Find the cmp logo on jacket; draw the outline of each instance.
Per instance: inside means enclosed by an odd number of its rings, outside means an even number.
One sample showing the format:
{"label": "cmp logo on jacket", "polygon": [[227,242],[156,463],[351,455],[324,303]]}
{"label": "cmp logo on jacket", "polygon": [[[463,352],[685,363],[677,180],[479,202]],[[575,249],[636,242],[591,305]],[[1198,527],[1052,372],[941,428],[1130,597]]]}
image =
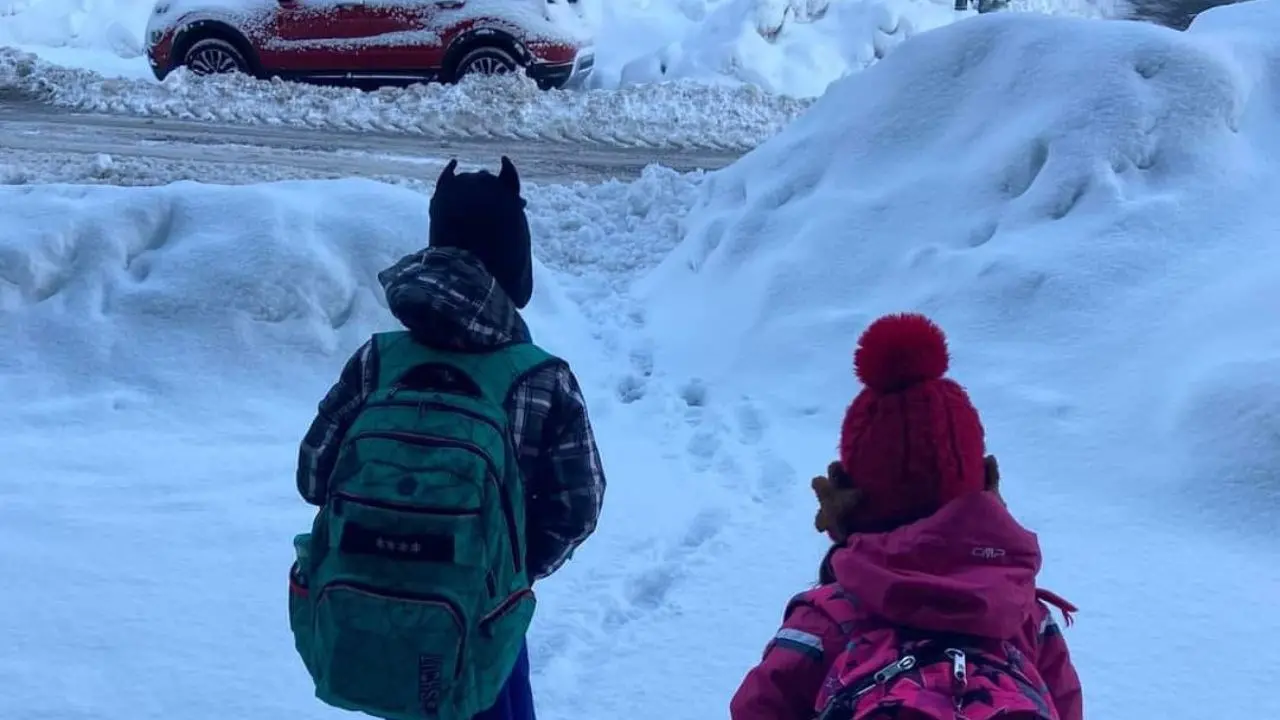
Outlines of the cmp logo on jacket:
{"label": "cmp logo on jacket", "polygon": [[973,547],[970,554],[974,557],[981,558],[987,560],[993,560],[1003,558],[1007,555],[1006,551],[1002,548],[990,547]]}

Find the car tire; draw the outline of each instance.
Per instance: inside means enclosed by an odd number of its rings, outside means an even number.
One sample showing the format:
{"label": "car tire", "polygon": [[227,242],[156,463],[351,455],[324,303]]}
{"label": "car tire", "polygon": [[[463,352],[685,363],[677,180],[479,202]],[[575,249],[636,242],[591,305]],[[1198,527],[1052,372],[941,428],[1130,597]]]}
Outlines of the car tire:
{"label": "car tire", "polygon": [[519,64],[514,55],[502,47],[490,45],[486,45],[469,50],[460,58],[453,73],[453,80],[458,80],[467,75],[502,75],[509,74],[518,70]]}
{"label": "car tire", "polygon": [[232,43],[221,38],[206,38],[195,41],[187,48],[182,59],[182,65],[195,75],[207,75],[237,73],[252,75],[251,67],[243,52]]}

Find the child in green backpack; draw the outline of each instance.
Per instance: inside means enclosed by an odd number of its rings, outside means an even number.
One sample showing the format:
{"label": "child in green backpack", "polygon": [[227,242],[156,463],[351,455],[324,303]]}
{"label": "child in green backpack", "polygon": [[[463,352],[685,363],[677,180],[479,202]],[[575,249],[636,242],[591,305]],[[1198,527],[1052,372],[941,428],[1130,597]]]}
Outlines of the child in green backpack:
{"label": "child in green backpack", "polygon": [[[445,413],[500,407],[501,417],[486,417],[506,434],[511,456],[496,460],[501,442],[488,443],[482,454],[458,446],[481,444],[456,440],[433,456],[455,473],[472,472],[477,456],[512,470],[495,484],[511,545],[501,556],[515,568],[487,569],[488,592],[480,592],[479,628],[490,630],[515,607],[525,606],[520,615],[532,615],[532,583],[555,572],[596,528],[606,483],[582,392],[569,364],[538,349],[520,312],[533,293],[531,240],[516,168],[503,156],[501,173],[458,173],[452,160],[439,177],[430,205],[429,245],[378,274],[391,312],[404,325],[403,333],[374,336],[353,354],[324,398],[300,448],[296,484],[304,500],[320,507],[325,527],[341,527],[345,538],[320,546],[353,552],[398,554],[407,582],[422,577],[413,569],[466,555],[465,532],[451,540],[455,547],[387,532],[370,505],[341,507],[338,490],[356,486],[400,494],[421,501],[440,469],[426,462],[421,473],[403,472],[395,488],[351,479],[387,476],[388,455],[420,452],[412,436],[449,435],[441,420]],[[456,699],[474,693],[466,679],[480,683],[489,667],[441,664],[427,653],[379,671],[384,685],[428,707],[394,712],[379,706],[393,704],[381,697],[360,698],[361,688],[342,689],[334,678],[324,675],[330,703],[387,717],[446,717],[451,697],[459,709],[475,704]],[[475,717],[484,720],[534,720],[527,649],[522,638],[509,675],[490,702],[488,691]],[[418,398],[423,424],[391,433],[368,429],[379,423],[405,423],[404,398]],[[356,606],[361,594],[334,581],[338,589],[328,593],[329,613]],[[326,591],[313,586],[296,590],[293,606],[315,608]],[[313,665],[321,662],[312,646],[303,647],[308,631],[304,626],[298,646]],[[466,527],[437,518],[421,521],[422,528]],[[462,411],[429,408],[428,397]],[[419,599],[421,608],[441,607],[439,600]],[[362,511],[373,531],[352,520]],[[499,574],[510,579],[510,586],[496,587]],[[451,651],[463,659],[479,649]],[[309,560],[325,575],[323,560]],[[471,509],[448,511],[461,518]],[[458,494],[449,501],[469,502]]]}

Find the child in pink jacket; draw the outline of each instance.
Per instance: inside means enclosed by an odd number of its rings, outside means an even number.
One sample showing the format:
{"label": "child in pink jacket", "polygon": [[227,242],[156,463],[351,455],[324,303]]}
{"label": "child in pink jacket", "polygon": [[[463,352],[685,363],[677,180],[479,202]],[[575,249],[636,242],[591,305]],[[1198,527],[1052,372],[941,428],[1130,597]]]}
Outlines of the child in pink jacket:
{"label": "child in pink jacket", "polygon": [[841,429],[840,461],[812,483],[821,505],[815,525],[836,542],[821,565],[819,586],[794,598],[786,609],[783,625],[766,648],[762,662],[748,673],[731,702],[732,720],[849,720],[853,718],[932,718],[1083,720],[1082,691],[1062,633],[1048,606],[1057,606],[1070,625],[1072,605],[1035,585],[1042,558],[1036,537],[1009,515],[999,494],[996,459],[985,454],[983,425],[963,388],[944,377],[949,361],[944,335],[931,321],[921,315],[891,315],[872,323],[860,340],[854,367],[865,387],[849,407]]}

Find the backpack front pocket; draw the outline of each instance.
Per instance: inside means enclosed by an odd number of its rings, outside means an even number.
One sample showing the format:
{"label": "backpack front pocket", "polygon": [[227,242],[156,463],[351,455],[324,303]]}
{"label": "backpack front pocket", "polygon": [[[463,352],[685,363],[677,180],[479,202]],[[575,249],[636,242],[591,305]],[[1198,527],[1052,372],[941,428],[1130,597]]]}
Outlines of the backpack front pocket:
{"label": "backpack front pocket", "polygon": [[[445,596],[402,592],[353,582],[337,581],[325,585],[316,601],[315,618],[317,695],[327,703],[388,717],[455,717],[455,706],[468,704],[459,693],[468,641],[463,613],[454,600]],[[458,713],[459,720],[471,715]]]}

